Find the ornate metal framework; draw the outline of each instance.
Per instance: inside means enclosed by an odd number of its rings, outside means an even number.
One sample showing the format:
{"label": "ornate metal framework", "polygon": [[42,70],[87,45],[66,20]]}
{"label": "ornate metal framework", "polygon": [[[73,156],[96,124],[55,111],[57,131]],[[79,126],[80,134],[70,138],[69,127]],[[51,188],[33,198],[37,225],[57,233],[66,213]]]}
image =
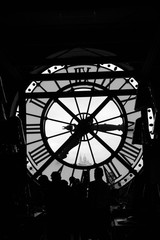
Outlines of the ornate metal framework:
{"label": "ornate metal framework", "polygon": [[27,168],[30,175],[36,180],[43,173],[50,177],[51,171],[60,171],[63,178],[68,181],[70,176],[74,176],[81,179],[87,170],[91,181],[93,178],[93,172],[94,168],[100,165],[104,170],[105,174],[105,180],[116,188],[122,187],[130,181],[143,167],[143,150],[142,145],[132,144],[135,121],[142,116],[140,112],[134,109],[136,98],[138,83],[133,76],[133,71],[124,71],[124,69],[114,64],[110,63],[98,64],[62,65],[54,65],[38,73],[30,75],[30,83],[26,89],[23,98],[25,100],[20,107],[20,112],[24,112],[22,118],[26,126],[26,138]]}

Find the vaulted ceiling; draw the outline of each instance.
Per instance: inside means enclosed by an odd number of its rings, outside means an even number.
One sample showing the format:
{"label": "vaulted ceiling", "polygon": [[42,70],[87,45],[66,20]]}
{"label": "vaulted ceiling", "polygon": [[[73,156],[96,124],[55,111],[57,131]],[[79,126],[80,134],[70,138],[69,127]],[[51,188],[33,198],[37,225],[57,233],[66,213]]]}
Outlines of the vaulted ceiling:
{"label": "vaulted ceiling", "polygon": [[[126,62],[133,66],[138,71],[148,71],[148,69],[157,69],[159,65],[159,15],[157,7],[146,6],[137,6],[97,7],[88,8],[82,7],[73,7],[75,8],[55,6],[47,11],[32,11],[28,10],[22,11],[1,11],[0,20],[1,37],[0,38],[0,56],[2,77],[6,78],[5,70],[9,73],[9,80],[12,87],[16,89],[16,81],[20,80],[22,85],[28,73],[36,66],[44,64],[47,56],[61,50],[73,48],[93,48],[102,49],[117,54],[116,62]],[[9,86],[7,82],[6,88]],[[9,87],[7,92],[10,92]],[[157,90],[157,83],[155,85]]]}

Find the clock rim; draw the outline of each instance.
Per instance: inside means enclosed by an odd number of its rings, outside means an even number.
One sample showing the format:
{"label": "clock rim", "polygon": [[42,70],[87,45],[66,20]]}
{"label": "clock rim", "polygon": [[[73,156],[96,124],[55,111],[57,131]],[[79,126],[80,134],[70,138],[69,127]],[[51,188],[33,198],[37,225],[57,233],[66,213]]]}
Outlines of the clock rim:
{"label": "clock rim", "polygon": [[[69,163],[64,160],[60,158],[55,158],[56,160],[65,165],[72,168],[79,169],[92,169],[96,167],[104,165],[106,163],[110,162],[118,153],[122,148],[126,139],[128,126],[127,115],[124,107],[117,95],[113,95],[112,100],[114,103],[116,100],[116,103],[115,103],[119,111],[123,115],[122,119],[124,119],[123,122],[124,130],[121,136],[120,135],[121,139],[120,142],[118,145],[118,146],[114,152],[114,154],[112,154],[106,159],[99,163],[91,165],[86,166],[88,165],[82,166],[78,165]],[[45,123],[44,123],[49,110],[47,110],[48,108],[52,107],[54,99],[55,98],[50,98],[45,105],[41,115],[40,126],[42,139],[45,146],[51,155],[51,156],[54,154],[53,151],[49,145],[49,144],[46,139],[45,132]],[[76,82],[78,83],[68,84],[66,85],[57,91],[56,90],[56,94],[62,92],[68,88],[75,86],[89,84],[87,85],[94,86],[95,84],[96,83],[88,82]],[[107,91],[105,87],[99,84],[96,84],[96,86],[100,88],[106,92],[108,92],[109,91],[107,88]]]}

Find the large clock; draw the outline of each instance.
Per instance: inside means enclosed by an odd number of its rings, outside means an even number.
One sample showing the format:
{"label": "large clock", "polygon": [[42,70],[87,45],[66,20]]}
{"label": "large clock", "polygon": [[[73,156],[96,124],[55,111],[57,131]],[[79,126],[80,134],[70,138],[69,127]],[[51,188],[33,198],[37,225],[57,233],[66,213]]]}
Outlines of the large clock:
{"label": "large clock", "polygon": [[[83,177],[84,172],[88,171],[90,180],[93,180],[93,173],[95,168],[99,166],[103,168],[105,174],[103,179],[116,188],[122,187],[130,181],[143,168],[143,149],[141,144],[133,144],[133,132],[136,120],[141,117],[141,112],[135,110],[135,106],[138,83],[133,77],[95,77],[100,73],[117,72],[122,73],[123,69],[113,64],[107,64],[79,65],[55,65],[46,69],[41,72],[42,78],[38,79],[32,79],[25,91],[25,109],[26,139],[27,167],[29,174],[36,179],[42,174],[46,174],[49,178],[52,171],[59,171],[64,179],[69,181],[70,175],[80,179]],[[43,76],[50,76],[46,80]]]}

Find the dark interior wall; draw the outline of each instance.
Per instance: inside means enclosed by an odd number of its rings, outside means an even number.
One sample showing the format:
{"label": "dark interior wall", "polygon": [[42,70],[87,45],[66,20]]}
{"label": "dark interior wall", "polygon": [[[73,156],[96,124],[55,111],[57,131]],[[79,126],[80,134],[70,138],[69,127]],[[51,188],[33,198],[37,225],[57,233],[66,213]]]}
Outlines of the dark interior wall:
{"label": "dark interior wall", "polygon": [[[160,107],[159,94],[160,90],[159,69],[159,46],[154,50],[154,56],[151,49],[155,49],[153,44],[159,44],[156,38],[158,35],[159,14],[156,8],[144,6],[138,7],[121,7],[83,9],[81,8],[72,10],[68,8],[58,8],[51,11],[41,12],[33,11],[7,11],[0,16],[0,27],[2,35],[0,42],[0,74],[2,78],[5,91],[8,103],[6,108],[9,116],[11,108],[16,92],[24,89],[27,83],[28,73],[36,66],[44,62],[45,57],[57,51],[75,47],[90,47],[103,49],[114,53],[123,60],[119,62],[126,62],[133,66],[139,74],[145,65],[149,55],[150,59],[146,68],[145,77],[147,76],[147,85],[149,82],[158,111],[157,116],[157,131],[159,134],[159,111]],[[147,158],[150,163],[146,165],[149,175],[155,182],[159,182],[159,141],[151,150]]]}

